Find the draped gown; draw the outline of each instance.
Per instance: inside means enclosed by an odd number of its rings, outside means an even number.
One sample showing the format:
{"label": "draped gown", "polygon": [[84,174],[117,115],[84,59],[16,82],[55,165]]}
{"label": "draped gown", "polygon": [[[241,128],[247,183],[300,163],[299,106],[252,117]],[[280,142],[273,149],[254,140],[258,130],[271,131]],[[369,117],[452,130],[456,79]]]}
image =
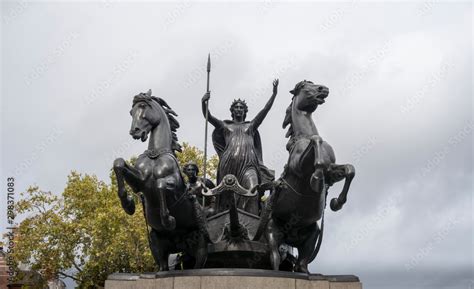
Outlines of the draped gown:
{"label": "draped gown", "polygon": [[[219,156],[219,163],[217,175],[218,185],[226,174],[233,174],[244,188],[250,189],[249,175],[257,177],[257,183],[274,179],[274,172],[266,168],[261,161],[262,157],[260,137],[257,130],[255,130],[252,122],[245,122],[239,123],[227,120],[222,127],[214,131],[213,136],[214,145]],[[237,196],[237,206],[251,213],[258,215],[259,201],[258,196],[251,198]]]}

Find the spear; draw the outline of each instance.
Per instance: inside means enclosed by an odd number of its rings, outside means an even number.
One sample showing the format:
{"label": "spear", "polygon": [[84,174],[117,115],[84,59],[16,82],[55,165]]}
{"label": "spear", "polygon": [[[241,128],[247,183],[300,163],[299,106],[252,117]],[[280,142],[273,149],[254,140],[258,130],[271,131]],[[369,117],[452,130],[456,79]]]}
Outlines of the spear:
{"label": "spear", "polygon": [[[208,115],[209,111],[208,107],[209,101],[206,101],[206,105],[205,124],[205,132],[204,153],[203,175],[204,187],[206,182],[207,168],[207,150],[208,130]],[[207,93],[211,92],[209,91],[210,78],[211,65],[210,58],[210,53],[208,54],[207,69]],[[203,208],[205,205],[205,198],[203,195]]]}

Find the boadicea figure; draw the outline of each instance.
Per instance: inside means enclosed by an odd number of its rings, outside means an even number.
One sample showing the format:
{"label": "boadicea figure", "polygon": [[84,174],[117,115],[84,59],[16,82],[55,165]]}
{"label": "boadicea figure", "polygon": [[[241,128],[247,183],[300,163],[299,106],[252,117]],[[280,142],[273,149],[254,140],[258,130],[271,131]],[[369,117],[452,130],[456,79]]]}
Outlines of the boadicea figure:
{"label": "boadicea figure", "polygon": [[[317,85],[310,81],[305,80],[298,83],[291,92],[293,96],[290,104],[286,111],[283,128],[289,127],[286,137],[290,137],[287,147],[289,158],[281,176],[276,182],[259,185],[256,189],[260,191],[270,189],[274,192],[271,194],[263,214],[259,230],[255,238],[259,239],[266,226],[265,234],[270,250],[270,261],[274,270],[278,270],[281,262],[279,249],[282,244],[287,244],[298,249],[298,257],[293,271],[308,273],[308,265],[317,255],[321,246],[324,223],[324,212],[328,190],[334,183],[346,179],[342,191],[338,197],[331,200],[330,206],[333,211],[340,210],[346,201],[349,188],[355,173],[354,167],[350,164],[340,165],[335,164],[335,154],[330,145],[321,138],[312,119],[312,114],[318,106],[323,104],[329,93],[328,88],[322,85]],[[317,224],[321,220],[321,229]]]}
{"label": "boadicea figure", "polygon": [[205,219],[201,207],[194,198],[190,198],[186,190],[186,186],[174,152],[182,150],[175,135],[180,123],[175,119],[176,114],[163,99],[153,96],[150,89],[147,93],[140,93],[133,98],[133,104],[130,113],[132,120],[130,134],[133,138],[145,142],[149,135],[148,149],[138,157],[134,166],[127,164],[122,157],[114,160],[114,171],[117,177],[118,193],[123,209],[130,215],[135,212],[135,204],[133,198],[126,192],[125,181],[135,193],[141,193],[147,227],[151,227],[149,234],[150,249],[156,262],[159,266],[160,271],[168,271],[168,258],[171,253],[183,252],[195,259],[195,268],[202,268],[207,258],[207,245],[209,238],[205,224]]}
{"label": "boadicea figure", "polygon": [[[263,164],[262,157],[262,146],[258,128],[262,123],[272,106],[278,91],[279,79],[273,80],[273,93],[263,109],[250,121],[246,121],[248,109],[246,102],[240,99],[234,100],[230,108],[232,120],[220,120],[214,116],[208,111],[208,120],[215,128],[212,137],[214,147],[219,157],[219,163],[217,173],[217,184],[221,184],[222,178],[229,174],[235,176],[240,185],[249,190],[260,184],[274,180],[274,171],[270,170]],[[237,196],[237,207],[255,215],[259,214],[259,195],[252,197],[245,197]],[[206,105],[210,98],[210,92],[207,92],[202,99],[202,110],[205,118],[206,116]],[[218,210],[226,209],[222,204],[218,204]]]}
{"label": "boadicea figure", "polygon": [[215,197],[207,197],[202,194],[203,190],[207,189],[211,189],[215,187],[215,184],[211,180],[207,178],[199,177],[199,169],[197,165],[194,161],[190,161],[183,166],[183,171],[186,176],[188,181],[186,185],[188,193],[196,198],[199,204],[203,206],[206,216],[213,214],[215,210],[214,207],[215,201]]}

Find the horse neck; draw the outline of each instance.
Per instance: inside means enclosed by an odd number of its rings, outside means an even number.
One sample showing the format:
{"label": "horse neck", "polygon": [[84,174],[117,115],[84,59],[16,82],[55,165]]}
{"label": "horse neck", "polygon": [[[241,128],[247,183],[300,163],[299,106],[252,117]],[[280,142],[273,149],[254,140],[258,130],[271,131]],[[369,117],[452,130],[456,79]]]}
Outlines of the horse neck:
{"label": "horse neck", "polygon": [[319,135],[318,131],[312,118],[312,112],[307,112],[298,110],[296,106],[296,102],[294,102],[292,106],[292,123],[293,135],[294,137],[301,136],[306,136]]}
{"label": "horse neck", "polygon": [[152,130],[148,147],[149,150],[158,150],[167,149],[171,150],[172,146],[172,134],[167,116],[160,106],[157,110],[160,115],[159,117],[160,121]]}

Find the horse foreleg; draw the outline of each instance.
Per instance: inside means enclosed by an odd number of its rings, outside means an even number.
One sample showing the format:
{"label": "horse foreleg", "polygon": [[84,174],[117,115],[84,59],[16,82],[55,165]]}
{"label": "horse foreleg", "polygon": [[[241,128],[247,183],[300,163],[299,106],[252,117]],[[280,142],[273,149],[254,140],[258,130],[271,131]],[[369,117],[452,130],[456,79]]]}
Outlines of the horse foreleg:
{"label": "horse foreleg", "polygon": [[324,172],[323,169],[319,168],[317,168],[310,178],[310,183],[311,189],[315,192],[322,192],[324,188],[325,184]]}
{"label": "horse foreleg", "polygon": [[342,165],[344,168],[345,182],[342,190],[340,194],[337,198],[333,198],[330,203],[330,206],[333,211],[337,211],[341,209],[346,202],[347,200],[347,194],[349,190],[350,186],[351,183],[355,175],[355,168],[350,164],[345,164],[347,165]]}
{"label": "horse foreleg", "polygon": [[160,210],[161,223],[166,230],[174,230],[176,226],[176,221],[174,217],[169,214],[169,210],[167,205],[166,198],[167,193],[172,190],[174,186],[171,182],[171,180],[167,180],[167,178],[162,178],[157,180],[157,184],[156,186],[158,195]]}
{"label": "horse foreleg", "polygon": [[126,213],[132,215],[135,211],[135,203],[132,197],[127,192],[125,186],[126,181],[132,188],[132,190],[137,191],[138,189],[138,184],[141,179],[140,173],[134,168],[128,165],[123,158],[119,158],[114,161],[113,168],[116,176],[118,188],[118,196],[121,200],[121,204]]}
{"label": "horse foreleg", "polygon": [[310,144],[303,154],[303,159],[306,160],[304,164],[306,167],[315,169],[310,179],[310,185],[313,191],[317,192],[321,192],[323,190],[325,183],[324,170],[325,172],[325,165],[324,160],[322,156],[322,147],[323,141],[321,137],[317,135],[311,137]]}

